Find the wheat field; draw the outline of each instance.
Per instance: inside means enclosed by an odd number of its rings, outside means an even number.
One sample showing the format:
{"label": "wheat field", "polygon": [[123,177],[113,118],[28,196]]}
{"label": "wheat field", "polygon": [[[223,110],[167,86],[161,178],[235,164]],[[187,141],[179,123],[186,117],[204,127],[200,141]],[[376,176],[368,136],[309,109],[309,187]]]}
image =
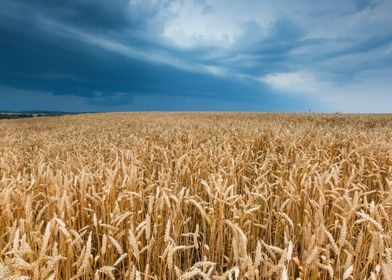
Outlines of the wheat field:
{"label": "wheat field", "polygon": [[0,121],[0,279],[283,279],[392,279],[392,115],[209,113],[115,113]]}

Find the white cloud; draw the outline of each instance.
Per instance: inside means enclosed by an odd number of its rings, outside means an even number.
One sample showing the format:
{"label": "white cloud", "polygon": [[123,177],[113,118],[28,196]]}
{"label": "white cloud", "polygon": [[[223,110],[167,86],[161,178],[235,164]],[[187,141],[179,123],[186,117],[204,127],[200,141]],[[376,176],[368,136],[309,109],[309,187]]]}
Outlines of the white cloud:
{"label": "white cloud", "polygon": [[392,81],[391,77],[361,77],[359,80],[342,86],[339,86],[323,89],[322,99],[328,104],[332,111],[336,111],[356,113],[362,112],[363,113],[386,113],[391,112],[392,96],[391,91],[392,85]]}
{"label": "white cloud", "polygon": [[[336,38],[354,36],[362,36],[364,31],[370,33],[379,32],[379,27],[392,25],[392,19],[389,15],[392,7],[392,1],[376,1],[378,5],[366,7],[359,11],[355,1],[340,1],[337,5],[336,1],[316,1],[300,0],[296,1],[276,0],[272,2],[268,1],[246,0],[236,0],[228,1],[224,0],[182,1],[172,1],[169,10],[164,12],[172,14],[162,24],[164,25],[162,38],[178,47],[185,48],[212,47],[229,48],[239,41],[244,31],[243,27],[246,22],[253,21],[259,25],[265,33],[261,36],[267,36],[274,23],[283,18],[290,19],[307,30],[307,38]],[[212,7],[210,12],[205,12],[205,6]]]}
{"label": "white cloud", "polygon": [[[177,47],[184,48],[213,47],[227,49],[239,43],[243,40],[244,26],[249,22],[254,22],[265,31],[263,34],[257,34],[261,37],[266,36],[276,20],[283,14],[285,9],[293,8],[294,6],[284,1],[278,1],[273,4],[266,1],[244,0],[233,0],[228,2],[227,0],[204,0],[202,1],[174,1],[170,8],[172,14],[164,24],[163,39]],[[204,11],[209,7],[208,12]]]}
{"label": "white cloud", "polygon": [[330,81],[321,79],[320,77],[316,78],[314,74],[306,72],[275,73],[266,75],[259,79],[261,81],[282,93],[294,93],[300,96],[305,96],[314,99],[323,104],[322,110],[331,112],[364,113],[386,113],[391,111],[392,97],[391,91],[392,85],[392,76],[382,73],[369,71],[359,76],[355,80],[348,81],[344,84],[337,84]]}
{"label": "white cloud", "polygon": [[201,46],[218,46],[220,47],[229,46],[235,42],[235,37],[239,35],[241,31],[237,23],[237,19],[219,11],[206,13],[204,11],[204,6],[191,1],[185,1],[181,3],[176,1],[171,7],[171,11],[174,15],[172,19],[165,25],[164,29],[163,38],[173,43],[177,46],[184,48],[191,48]]}
{"label": "white cloud", "polygon": [[228,75],[229,74],[227,70],[228,69],[226,69],[222,67],[211,65],[206,65],[202,66],[201,64],[201,69],[205,70],[205,72],[218,76],[223,76],[223,77]]}
{"label": "white cloud", "polygon": [[286,92],[314,93],[320,87],[320,83],[316,80],[312,74],[307,72],[288,72],[286,73],[274,73],[268,74],[260,78],[259,80],[278,90]]}

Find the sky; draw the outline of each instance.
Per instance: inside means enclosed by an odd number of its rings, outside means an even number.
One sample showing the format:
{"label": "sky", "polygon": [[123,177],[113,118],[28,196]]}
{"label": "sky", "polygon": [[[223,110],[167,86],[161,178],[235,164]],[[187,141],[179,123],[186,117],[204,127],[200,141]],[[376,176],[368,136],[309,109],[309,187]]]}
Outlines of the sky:
{"label": "sky", "polygon": [[42,110],[63,111],[235,111],[334,112],[367,113],[392,112],[392,0],[202,0],[0,0],[0,111]]}

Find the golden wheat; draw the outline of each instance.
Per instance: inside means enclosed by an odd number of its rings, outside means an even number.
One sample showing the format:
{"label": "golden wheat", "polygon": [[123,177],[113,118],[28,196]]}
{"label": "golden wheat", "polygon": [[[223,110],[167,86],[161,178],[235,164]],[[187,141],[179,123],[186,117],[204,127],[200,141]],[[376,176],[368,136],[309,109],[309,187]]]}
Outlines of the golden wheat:
{"label": "golden wheat", "polygon": [[0,121],[0,279],[7,279],[316,279],[392,279],[392,134],[392,115],[296,114],[208,113],[117,113]]}

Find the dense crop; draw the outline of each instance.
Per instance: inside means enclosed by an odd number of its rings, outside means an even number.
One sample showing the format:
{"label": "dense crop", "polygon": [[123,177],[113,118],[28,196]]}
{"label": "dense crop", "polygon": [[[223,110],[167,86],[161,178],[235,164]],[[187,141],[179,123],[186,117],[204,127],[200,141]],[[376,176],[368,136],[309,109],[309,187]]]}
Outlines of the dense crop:
{"label": "dense crop", "polygon": [[392,279],[392,115],[349,115],[227,114],[137,113],[131,114],[103,114],[0,121],[0,279],[297,279]]}

